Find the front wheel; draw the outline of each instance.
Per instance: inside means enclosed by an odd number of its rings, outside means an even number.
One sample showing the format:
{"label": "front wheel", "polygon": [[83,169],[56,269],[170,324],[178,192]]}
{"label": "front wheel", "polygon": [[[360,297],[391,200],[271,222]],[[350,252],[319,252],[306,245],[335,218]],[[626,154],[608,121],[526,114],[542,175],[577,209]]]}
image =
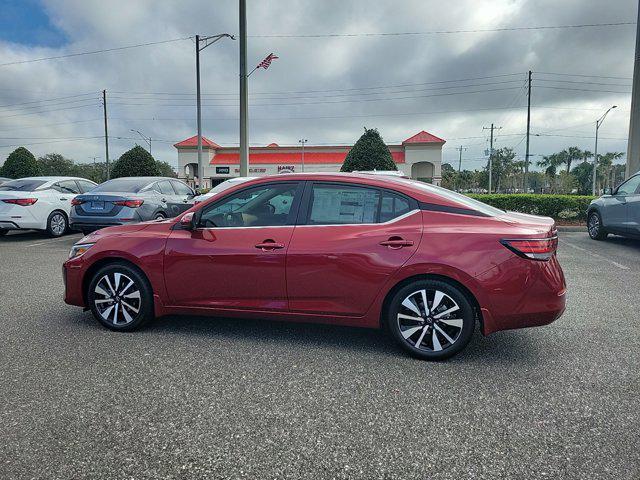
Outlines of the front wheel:
{"label": "front wheel", "polygon": [[94,275],[89,285],[87,295],[87,302],[95,318],[105,327],[117,331],[129,331],[137,329],[153,318],[153,297],[152,290],[146,278],[136,269],[128,265],[120,263],[114,263],[101,268]]}
{"label": "front wheel", "polygon": [[598,240],[604,240],[608,236],[608,232],[603,227],[601,215],[596,211],[592,211],[589,215],[587,222],[587,226],[589,235],[591,239]]}
{"label": "front wheel", "polygon": [[451,357],[463,349],[469,342],[474,331],[475,319],[473,308],[464,293],[450,283],[438,280],[420,280],[407,285],[399,290],[391,300],[386,319],[386,327],[399,345],[410,354],[415,357],[428,360],[441,360]]}

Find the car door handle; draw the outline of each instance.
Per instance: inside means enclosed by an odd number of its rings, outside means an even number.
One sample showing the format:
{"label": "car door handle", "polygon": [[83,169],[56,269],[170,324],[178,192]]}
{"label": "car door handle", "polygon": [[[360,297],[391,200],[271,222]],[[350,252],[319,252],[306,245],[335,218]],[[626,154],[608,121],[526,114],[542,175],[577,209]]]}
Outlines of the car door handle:
{"label": "car door handle", "polygon": [[63,198],[65,197],[59,199],[62,201],[65,201],[69,199],[67,198]]}
{"label": "car door handle", "polygon": [[393,237],[385,241],[380,242],[380,246],[386,246],[392,249],[400,249],[398,248],[413,246],[414,242],[410,240],[405,240],[401,238],[397,237]]}
{"label": "car door handle", "polygon": [[280,249],[284,248],[284,245],[280,243],[277,243],[272,240],[266,240],[262,242],[255,245],[255,247],[264,251],[268,251],[273,250]]}

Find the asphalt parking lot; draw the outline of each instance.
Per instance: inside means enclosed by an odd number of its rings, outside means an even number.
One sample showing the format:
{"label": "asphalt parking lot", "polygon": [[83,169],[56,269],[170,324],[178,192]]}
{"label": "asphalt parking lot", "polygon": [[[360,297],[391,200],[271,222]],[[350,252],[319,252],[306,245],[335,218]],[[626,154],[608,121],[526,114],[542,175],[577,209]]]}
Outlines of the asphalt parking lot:
{"label": "asphalt parking lot", "polygon": [[113,333],[100,327],[90,314],[64,304],[61,265],[77,235],[52,240],[35,233],[9,234],[0,243],[0,479],[282,478],[487,478],[640,479],[640,242],[615,237],[606,242],[592,242],[584,232],[561,232],[559,255],[569,284],[568,307],[562,319],[547,327],[476,336],[467,350],[444,364],[423,362],[407,357],[379,332],[341,327],[183,317],[163,318],[138,333]]}

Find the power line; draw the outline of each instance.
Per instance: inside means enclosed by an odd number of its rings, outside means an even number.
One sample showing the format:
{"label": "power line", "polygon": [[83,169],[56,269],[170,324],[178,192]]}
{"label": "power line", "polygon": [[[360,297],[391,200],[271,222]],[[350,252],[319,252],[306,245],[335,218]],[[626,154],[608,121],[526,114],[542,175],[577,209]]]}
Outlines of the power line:
{"label": "power line", "polygon": [[578,74],[564,73],[542,72],[533,72],[539,75],[551,75],[562,76],[577,77],[592,78],[615,79],[628,80],[632,80],[632,77],[610,76],[596,75]]}
{"label": "power line", "polygon": [[9,62],[0,64],[0,67],[30,63],[59,59],[104,53],[149,46],[169,43],[191,39],[194,36],[188,36],[179,38],[129,45],[105,49],[72,53],[68,54],[44,57],[33,59]]}
{"label": "power line", "polygon": [[16,103],[12,104],[0,105],[0,108],[6,108],[16,106],[28,105],[38,103],[43,103],[74,98],[92,95],[97,94],[97,92],[88,92],[88,93],[72,95],[54,98],[48,99],[37,100],[26,102]]}
{"label": "power line", "polygon": [[478,33],[540,30],[563,29],[591,28],[594,27],[614,27],[621,26],[636,25],[636,22],[612,22],[610,23],[576,24],[570,25],[540,26],[507,27],[488,29],[445,30],[414,32],[379,32],[357,33],[310,34],[267,34],[249,35],[249,37],[256,38],[322,38],[345,37],[367,37],[404,36],[436,35],[445,34]]}
{"label": "power line", "polygon": [[583,89],[570,87],[566,87],[548,86],[536,85],[536,88],[554,89],[559,90],[579,91],[588,92],[608,93],[631,94],[630,90],[625,92],[619,91],[608,90],[588,89]]}

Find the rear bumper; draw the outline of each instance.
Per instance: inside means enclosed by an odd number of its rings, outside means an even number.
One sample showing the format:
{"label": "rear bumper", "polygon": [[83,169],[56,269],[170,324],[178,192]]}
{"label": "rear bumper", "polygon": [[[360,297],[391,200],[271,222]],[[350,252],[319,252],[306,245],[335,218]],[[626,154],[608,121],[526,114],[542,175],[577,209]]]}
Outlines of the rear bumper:
{"label": "rear bumper", "polygon": [[483,285],[488,293],[480,303],[483,317],[483,333],[487,335],[497,331],[547,325],[558,319],[564,313],[566,306],[566,284],[563,272],[555,255],[550,261],[532,261],[516,257],[495,267],[477,278]]}

